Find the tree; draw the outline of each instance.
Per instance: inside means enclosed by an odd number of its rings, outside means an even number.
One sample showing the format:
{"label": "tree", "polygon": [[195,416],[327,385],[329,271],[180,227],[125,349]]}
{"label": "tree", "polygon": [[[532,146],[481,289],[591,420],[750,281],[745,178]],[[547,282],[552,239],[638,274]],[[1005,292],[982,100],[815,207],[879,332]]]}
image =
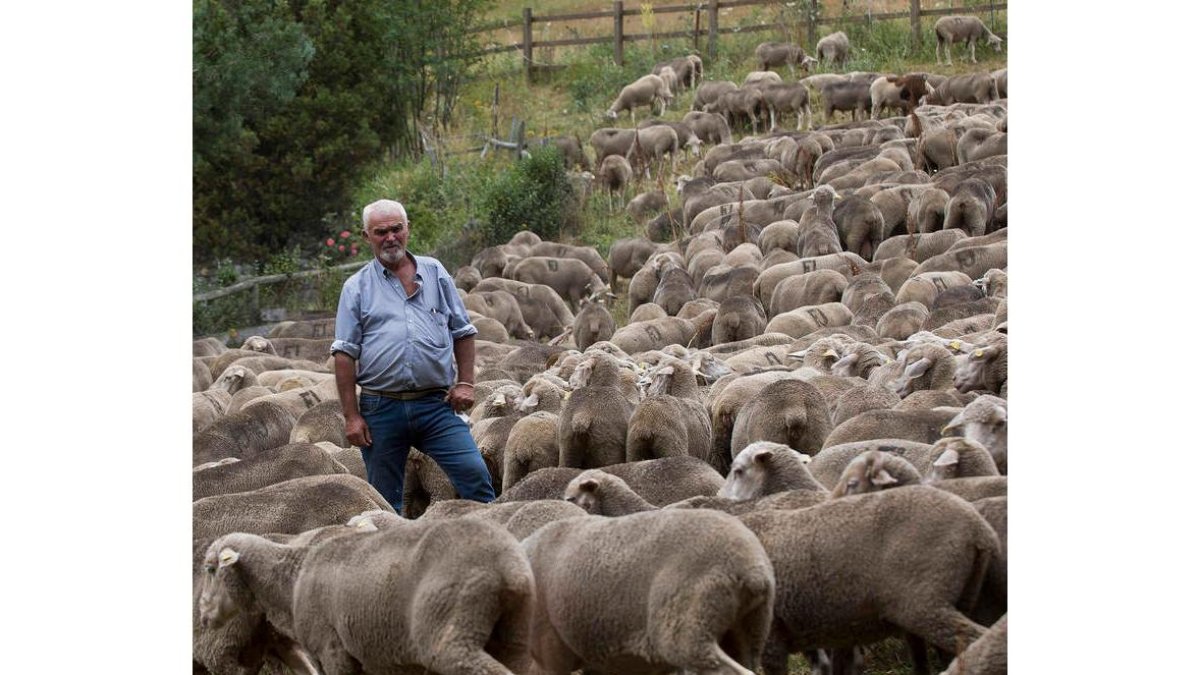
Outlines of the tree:
{"label": "tree", "polygon": [[449,120],[474,38],[467,32],[489,0],[409,1],[377,0],[251,0],[226,4],[215,0],[196,0],[194,7],[194,261],[208,261],[225,256],[240,260],[265,259],[271,252],[317,240],[328,227],[328,222],[356,209],[348,200],[368,168],[384,159],[388,152],[401,157],[420,156],[420,130]]}

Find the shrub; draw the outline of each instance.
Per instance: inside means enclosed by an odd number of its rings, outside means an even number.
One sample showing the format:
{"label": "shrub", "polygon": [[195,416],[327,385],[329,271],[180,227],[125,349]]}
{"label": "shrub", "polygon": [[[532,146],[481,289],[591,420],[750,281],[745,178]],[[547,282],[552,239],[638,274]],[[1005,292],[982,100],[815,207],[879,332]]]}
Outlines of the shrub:
{"label": "shrub", "polygon": [[546,239],[558,239],[564,227],[577,227],[579,215],[572,198],[571,185],[566,175],[559,150],[553,146],[531,148],[531,157],[518,162],[495,178],[486,189],[483,202],[484,221],[480,229],[481,247],[508,242],[516,232],[527,229]]}

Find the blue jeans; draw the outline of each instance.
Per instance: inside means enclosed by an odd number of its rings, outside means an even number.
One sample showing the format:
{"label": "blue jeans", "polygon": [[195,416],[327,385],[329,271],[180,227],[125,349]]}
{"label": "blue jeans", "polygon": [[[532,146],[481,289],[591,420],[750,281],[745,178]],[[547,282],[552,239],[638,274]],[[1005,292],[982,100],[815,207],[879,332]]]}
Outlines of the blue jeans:
{"label": "blue jeans", "polygon": [[445,472],[461,498],[487,503],[495,499],[490,474],[465,422],[454,414],[442,394],[435,393],[423,398],[406,401],[375,395],[361,395],[359,399],[360,411],[368,427],[372,445],[361,448],[369,483],[379,491],[398,513],[402,513],[402,506],[405,470],[410,447],[414,447],[432,458]]}

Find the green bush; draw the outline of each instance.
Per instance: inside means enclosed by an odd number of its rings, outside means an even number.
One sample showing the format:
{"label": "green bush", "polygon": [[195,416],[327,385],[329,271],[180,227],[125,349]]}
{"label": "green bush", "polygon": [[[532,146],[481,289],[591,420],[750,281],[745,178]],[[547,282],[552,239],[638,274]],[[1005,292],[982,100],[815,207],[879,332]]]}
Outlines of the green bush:
{"label": "green bush", "polygon": [[515,233],[527,229],[546,239],[558,240],[564,227],[573,228],[578,226],[579,213],[572,196],[572,188],[564,170],[560,152],[553,146],[531,148],[531,157],[518,162],[495,178],[486,189],[483,201],[484,220],[482,224],[480,245],[487,246],[508,242]]}

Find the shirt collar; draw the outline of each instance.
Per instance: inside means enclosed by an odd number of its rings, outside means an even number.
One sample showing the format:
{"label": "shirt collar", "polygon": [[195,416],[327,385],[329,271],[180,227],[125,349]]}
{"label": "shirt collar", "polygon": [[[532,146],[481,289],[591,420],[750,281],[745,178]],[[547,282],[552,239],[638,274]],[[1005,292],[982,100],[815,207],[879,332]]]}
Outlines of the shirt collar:
{"label": "shirt collar", "polygon": [[[392,277],[396,277],[386,267],[385,268],[376,256],[372,260],[372,264],[377,274],[382,274],[385,278]],[[415,276],[420,277],[420,269],[419,264],[415,257],[411,252],[406,250],[406,256],[413,262],[414,268],[416,271]]]}

